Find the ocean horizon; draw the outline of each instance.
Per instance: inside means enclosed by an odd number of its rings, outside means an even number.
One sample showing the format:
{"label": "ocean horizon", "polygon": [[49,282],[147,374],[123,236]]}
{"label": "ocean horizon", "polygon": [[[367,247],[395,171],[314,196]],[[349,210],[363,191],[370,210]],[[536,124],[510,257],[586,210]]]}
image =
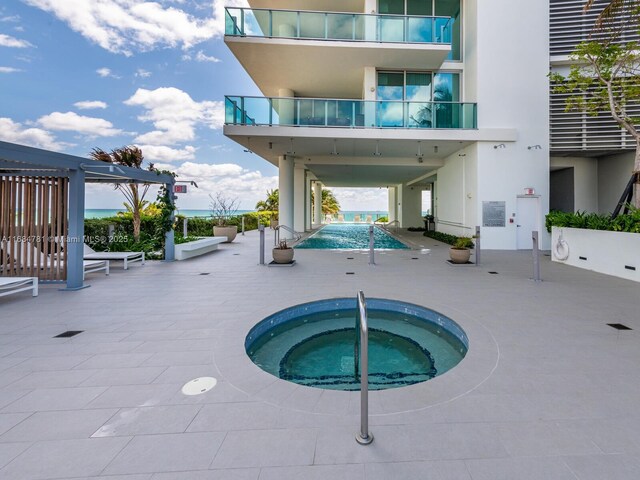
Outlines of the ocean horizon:
{"label": "ocean horizon", "polygon": [[[344,220],[348,222],[354,221],[355,216],[359,215],[363,221],[369,214],[374,221],[381,217],[387,216],[388,212],[384,211],[348,210],[350,211],[342,211],[338,214],[344,216]],[[125,212],[125,209],[85,209],[85,219],[96,219],[107,218],[115,216],[121,212]],[[196,217],[211,217],[211,210],[191,209],[177,209],[176,214],[191,218]],[[240,215],[248,213],[255,212],[255,210],[238,210],[236,214]]]}

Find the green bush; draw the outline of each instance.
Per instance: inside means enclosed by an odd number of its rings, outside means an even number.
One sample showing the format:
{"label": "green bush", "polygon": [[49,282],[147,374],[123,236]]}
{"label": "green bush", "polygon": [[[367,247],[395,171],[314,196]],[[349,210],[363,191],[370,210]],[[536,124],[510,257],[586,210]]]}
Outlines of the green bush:
{"label": "green bush", "polygon": [[631,208],[630,213],[613,218],[609,215],[581,212],[571,213],[552,211],[546,216],[545,223],[548,232],[551,232],[551,227],[560,227],[625,232],[636,233],[640,233],[640,209]]}
{"label": "green bush", "polygon": [[436,231],[428,231],[424,233],[424,237],[425,236],[441,242],[447,244],[461,248],[474,248],[474,243],[470,237],[460,237]]}
{"label": "green bush", "polygon": [[377,219],[376,222],[381,223],[388,223],[388,216],[382,216]]}

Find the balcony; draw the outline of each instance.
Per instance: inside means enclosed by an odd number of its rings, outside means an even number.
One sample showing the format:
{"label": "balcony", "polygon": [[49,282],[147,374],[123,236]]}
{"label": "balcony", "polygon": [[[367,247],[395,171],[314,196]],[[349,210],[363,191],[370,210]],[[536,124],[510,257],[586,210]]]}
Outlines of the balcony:
{"label": "balcony", "polygon": [[304,98],[281,98],[225,96],[225,124],[247,126],[273,126],[335,128],[434,129],[477,129],[477,103],[451,102],[372,101],[356,100]]}
{"label": "balcony", "polygon": [[232,36],[336,41],[436,44],[452,45],[452,21],[450,17],[405,16],[397,15],[377,15],[348,13],[236,8],[226,8],[225,35]]}
{"label": "balcony", "polygon": [[265,96],[278,96],[281,88],[293,90],[296,96],[357,98],[361,96],[365,67],[434,70],[440,69],[452,50],[452,20],[448,17],[411,16],[261,9],[226,8],[225,42]]}

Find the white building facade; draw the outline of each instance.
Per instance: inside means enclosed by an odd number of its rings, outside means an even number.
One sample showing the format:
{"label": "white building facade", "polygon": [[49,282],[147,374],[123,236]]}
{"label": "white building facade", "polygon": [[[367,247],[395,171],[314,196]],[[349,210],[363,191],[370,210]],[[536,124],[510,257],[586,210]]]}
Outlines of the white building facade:
{"label": "white building facade", "polygon": [[481,226],[484,249],[531,249],[531,230],[540,230],[543,248],[550,243],[543,226],[550,199],[549,1],[496,0],[249,0],[250,9],[227,8],[225,41],[265,97],[227,96],[224,134],[279,167],[280,222],[302,232],[322,222],[320,210],[311,211],[311,191],[317,196],[322,187],[388,187],[390,221],[397,220],[401,227],[422,226],[421,201],[424,190],[430,191],[438,230],[457,235],[473,235],[476,226]]}

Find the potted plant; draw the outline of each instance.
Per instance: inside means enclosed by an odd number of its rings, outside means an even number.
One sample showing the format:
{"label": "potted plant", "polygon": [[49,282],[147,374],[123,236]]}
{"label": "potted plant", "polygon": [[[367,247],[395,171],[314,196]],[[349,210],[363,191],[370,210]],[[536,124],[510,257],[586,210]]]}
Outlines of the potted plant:
{"label": "potted plant", "polygon": [[278,225],[279,223],[278,219],[278,215],[277,213],[273,213],[270,218],[270,227],[271,229],[275,229]]}
{"label": "potted plant", "polygon": [[450,257],[451,262],[457,264],[464,264],[469,262],[471,252],[470,248],[475,247],[471,237],[462,237],[458,237],[457,239],[449,251]]}
{"label": "potted plant", "polygon": [[272,253],[274,262],[278,264],[285,264],[292,263],[294,255],[294,251],[293,248],[288,246],[286,240],[281,240],[277,246],[273,248]]}
{"label": "potted plant", "polygon": [[219,192],[215,196],[209,195],[211,200],[210,207],[214,221],[213,232],[213,236],[222,236],[227,237],[227,241],[225,243],[233,242],[237,234],[237,225],[229,225],[228,223],[229,219],[235,215],[238,209],[238,198],[231,199]]}

